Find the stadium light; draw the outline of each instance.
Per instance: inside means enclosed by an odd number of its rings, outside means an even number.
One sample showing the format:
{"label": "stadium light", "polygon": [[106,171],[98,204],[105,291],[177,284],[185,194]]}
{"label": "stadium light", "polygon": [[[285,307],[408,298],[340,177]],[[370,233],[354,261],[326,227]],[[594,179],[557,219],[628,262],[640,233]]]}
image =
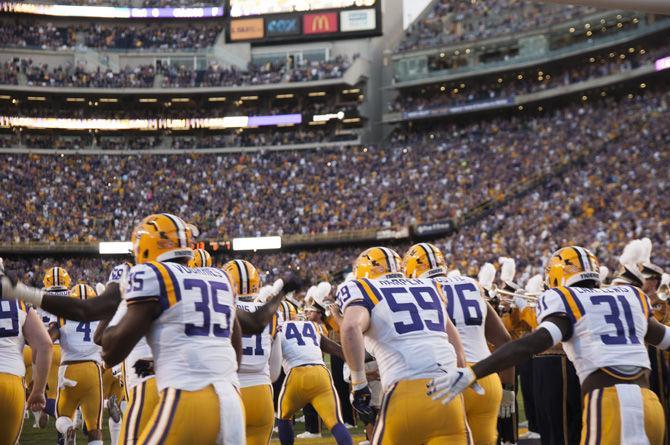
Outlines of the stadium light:
{"label": "stadium light", "polygon": [[104,255],[111,255],[126,254],[132,251],[132,242],[128,241],[114,241],[110,242],[99,242],[99,254]]}
{"label": "stadium light", "polygon": [[255,237],[237,238],[233,238],[232,243],[232,247],[233,251],[258,250],[266,250],[281,249],[281,236],[269,236],[267,237]]}

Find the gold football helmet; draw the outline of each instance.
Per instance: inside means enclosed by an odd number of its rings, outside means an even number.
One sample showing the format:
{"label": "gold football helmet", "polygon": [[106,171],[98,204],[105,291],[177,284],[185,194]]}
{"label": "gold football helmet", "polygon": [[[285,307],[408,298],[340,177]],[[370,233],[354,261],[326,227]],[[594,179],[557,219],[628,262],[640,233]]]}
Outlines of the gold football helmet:
{"label": "gold football helmet", "polygon": [[56,266],[57,267],[53,267],[47,271],[43,280],[43,284],[45,289],[50,290],[54,288],[63,289],[69,289],[71,284],[71,279],[68,273],[64,268]]}
{"label": "gold football helmet", "polygon": [[410,247],[402,261],[402,269],[408,278],[412,278],[431,277],[442,274],[446,274],[447,270],[447,265],[443,254],[437,247],[429,243],[419,243]]}
{"label": "gold football helmet", "polygon": [[84,284],[79,284],[75,286],[70,290],[70,296],[72,297],[86,300],[92,298],[97,297],[97,294],[94,288],[88,285]]}
{"label": "gold football helmet", "polygon": [[228,276],[235,291],[238,296],[246,296],[259,294],[260,286],[260,276],[256,268],[249,261],[236,259],[228,262],[223,266],[223,270]]}
{"label": "gold football helmet", "polygon": [[552,255],[545,268],[545,282],[549,288],[569,286],[582,281],[592,281],[600,285],[599,266],[599,261],[590,251],[582,247],[576,246],[561,248]]}
{"label": "gold football helmet", "polygon": [[152,261],[165,261],[180,258],[193,258],[193,251],[190,246],[193,234],[191,226],[178,217],[167,213],[149,215],[134,229],[131,237],[136,264],[146,263]]}
{"label": "gold football helmet", "polygon": [[358,256],[353,265],[353,274],[355,279],[368,278],[374,279],[388,274],[401,272],[401,259],[397,252],[391,249],[384,247],[373,247],[364,251]]}
{"label": "gold football helmet", "polygon": [[194,254],[192,259],[189,263],[189,267],[195,268],[196,267],[212,267],[212,259],[210,254],[204,249],[197,249],[192,253]]}

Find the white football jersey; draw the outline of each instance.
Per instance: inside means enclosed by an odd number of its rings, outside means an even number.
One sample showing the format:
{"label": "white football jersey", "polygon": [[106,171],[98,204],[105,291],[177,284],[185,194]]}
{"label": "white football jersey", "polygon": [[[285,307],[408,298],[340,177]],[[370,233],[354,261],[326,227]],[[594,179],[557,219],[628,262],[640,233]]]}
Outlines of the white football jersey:
{"label": "white football jersey", "polygon": [[292,368],[305,365],[325,365],[323,358],[323,354],[320,346],[322,331],[319,325],[311,321],[307,321],[290,320],[282,323],[280,327],[281,344],[283,357],[283,368],[286,375]]}
{"label": "white football jersey", "polygon": [[22,377],[25,375],[25,366],[23,358],[23,349],[25,345],[25,339],[23,333],[23,327],[25,323],[28,309],[22,302],[2,300],[0,298],[0,373],[6,373]]}
{"label": "white football jersey", "polygon": [[[141,377],[135,371],[134,364],[141,359],[153,360],[153,354],[144,336],[136,345],[130,353],[122,363],[121,370],[124,386],[127,392],[138,384],[152,377],[153,376]],[[131,265],[127,263],[122,263],[114,268],[110,274],[107,284],[112,283],[117,283],[122,287],[126,285],[122,281],[127,280]],[[124,299],[119,305],[115,314],[108,326],[114,326],[118,324],[127,311],[127,303]]]}
{"label": "white football jersey", "polygon": [[370,312],[370,324],[365,334],[365,347],[377,360],[380,372],[382,386],[385,391],[397,381],[436,377],[444,373],[439,369],[438,362],[444,369],[452,369],[456,367],[456,355],[446,332],[446,308],[434,282],[428,279],[409,279],[391,276],[381,279],[363,279],[347,282],[337,294],[337,302],[343,313],[351,305],[360,305]]}
{"label": "white football jersey", "polygon": [[601,368],[616,374],[621,372],[611,367],[638,367],[650,369],[650,363],[644,339],[647,332],[650,304],[646,296],[633,286],[617,286],[600,289],[569,287],[555,288],[545,291],[539,299],[536,311],[538,324],[551,315],[561,314],[566,315],[573,325],[573,332],[570,338],[562,344],[569,359],[573,362],[581,383],[590,374]]}
{"label": "white football jersey", "polygon": [[[275,314],[270,322],[260,334],[242,336],[242,361],[237,371],[237,375],[240,380],[240,387],[244,388],[251,386],[271,384],[270,377],[270,353],[272,349],[272,341],[277,333],[277,326],[279,314]],[[251,301],[245,301],[237,300],[237,310],[250,312],[254,312],[264,304]]]}
{"label": "white football jersey", "polygon": [[[58,317],[48,312],[41,308],[37,308],[37,313],[45,327],[48,329],[51,324],[58,322]],[[69,289],[63,289],[47,291],[43,289],[46,295],[54,296],[58,296],[69,297],[70,293]],[[54,343],[58,343],[57,339]]]}
{"label": "white football jersey", "polygon": [[230,383],[238,387],[236,355],[230,339],[234,322],[236,302],[229,279],[223,271],[212,267],[193,268],[170,262],[151,262],[134,266],[130,271],[125,296],[128,306],[145,301],[159,302],[163,312],[153,323],[146,338],[154,357],[154,364],[158,389],[162,390],[168,387],[190,391],[198,390],[210,384]]}
{"label": "white football jersey", "polygon": [[101,353],[101,347],[94,343],[93,337],[99,323],[99,321],[88,322],[67,320],[58,317],[59,338],[62,352],[61,355],[61,363],[73,361],[91,360],[97,362],[102,362]]}
{"label": "white football jersey", "polygon": [[476,281],[469,277],[460,275],[449,277],[438,277],[434,279],[441,287],[448,302],[447,311],[451,320],[457,329],[463,346],[467,362],[472,363],[477,362],[489,356],[490,352],[485,335],[485,324],[487,313],[487,305],[481,294],[480,289]]}

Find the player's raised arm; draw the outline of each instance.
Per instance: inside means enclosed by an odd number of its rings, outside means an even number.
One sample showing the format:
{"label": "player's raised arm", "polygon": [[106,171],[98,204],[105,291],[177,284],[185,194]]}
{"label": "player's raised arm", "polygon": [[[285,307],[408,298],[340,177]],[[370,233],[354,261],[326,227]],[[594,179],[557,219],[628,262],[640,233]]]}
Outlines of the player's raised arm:
{"label": "player's raised arm", "polygon": [[161,310],[159,303],[156,301],[145,301],[129,304],[127,312],[117,325],[108,327],[102,335],[102,357],[107,367],[111,367],[118,364],[127,357],[134,347],[148,332],[154,319],[160,314]]}

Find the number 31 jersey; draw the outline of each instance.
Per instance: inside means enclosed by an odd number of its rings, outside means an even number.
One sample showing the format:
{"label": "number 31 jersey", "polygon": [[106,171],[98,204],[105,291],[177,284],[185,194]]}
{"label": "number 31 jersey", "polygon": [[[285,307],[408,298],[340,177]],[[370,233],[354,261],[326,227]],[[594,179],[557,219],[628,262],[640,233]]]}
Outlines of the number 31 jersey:
{"label": "number 31 jersey", "polygon": [[536,311],[538,324],[551,315],[566,315],[573,325],[573,334],[563,345],[568,358],[572,361],[581,383],[589,375],[599,369],[619,377],[628,377],[621,372],[627,367],[651,369],[644,339],[647,331],[650,306],[647,296],[633,286],[618,286],[600,289],[569,287],[553,288],[546,291],[540,297]]}
{"label": "number 31 jersey", "polygon": [[159,302],[162,312],[153,323],[146,337],[154,356],[157,387],[160,391],[167,387],[191,391],[196,391],[210,384],[230,382],[238,386],[236,371],[237,365],[236,356],[230,339],[235,313],[235,299],[230,282],[223,271],[213,268],[191,268],[172,262],[150,262],[134,266],[130,271],[125,295],[128,306],[146,301]]}
{"label": "number 31 jersey", "polygon": [[382,386],[385,391],[397,381],[436,377],[444,372],[439,369],[438,364],[448,370],[456,367],[456,355],[446,332],[446,316],[445,304],[431,279],[386,278],[377,280],[363,279],[351,281],[342,286],[337,296],[337,302],[343,313],[349,306],[358,305],[367,309],[370,314],[370,325],[364,334],[366,348],[376,359],[379,367]]}

